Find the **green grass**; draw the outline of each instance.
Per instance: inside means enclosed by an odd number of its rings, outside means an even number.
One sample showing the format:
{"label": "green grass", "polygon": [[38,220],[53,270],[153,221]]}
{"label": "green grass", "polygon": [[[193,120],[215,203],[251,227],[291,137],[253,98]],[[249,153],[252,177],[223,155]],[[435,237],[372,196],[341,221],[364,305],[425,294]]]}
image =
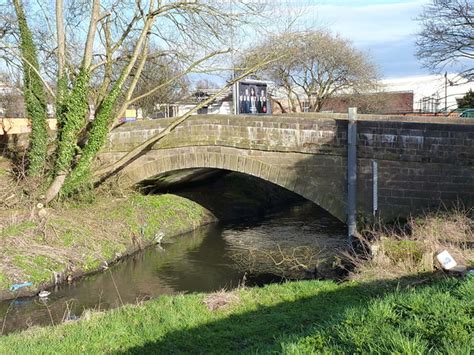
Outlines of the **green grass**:
{"label": "green grass", "polygon": [[31,221],[27,221],[25,222],[18,223],[16,224],[12,224],[6,227],[0,231],[0,236],[2,237],[6,237],[17,236],[27,232],[36,228],[37,226],[36,222]]}
{"label": "green grass", "polygon": [[46,354],[57,353],[109,353],[213,353],[217,354],[240,353],[284,353],[288,354],[345,353],[397,353],[402,354],[437,353],[470,354],[474,349],[474,278],[465,279],[448,279],[434,280],[425,285],[407,286],[407,281],[362,283],[350,282],[339,284],[327,281],[303,281],[235,291],[240,300],[226,308],[210,312],[202,302],[206,295],[197,294],[174,296],[165,296],[138,306],[128,306],[102,314],[94,314],[91,319],[50,328],[34,329],[0,338],[0,354],[38,353]]}
{"label": "green grass", "polygon": [[383,246],[385,253],[390,260],[395,263],[402,262],[408,260],[414,262],[421,262],[423,255],[423,250],[416,241],[409,240],[385,239],[383,242]]}
{"label": "green grass", "polygon": [[62,270],[62,265],[51,257],[48,257],[40,255],[33,257],[21,255],[15,255],[13,258],[13,265],[14,265],[24,271],[25,275],[29,281],[33,282],[34,285],[39,285],[46,280],[52,280],[53,272]]}
{"label": "green grass", "polygon": [[9,281],[8,277],[0,272],[0,289],[3,288],[8,288],[10,284]]}

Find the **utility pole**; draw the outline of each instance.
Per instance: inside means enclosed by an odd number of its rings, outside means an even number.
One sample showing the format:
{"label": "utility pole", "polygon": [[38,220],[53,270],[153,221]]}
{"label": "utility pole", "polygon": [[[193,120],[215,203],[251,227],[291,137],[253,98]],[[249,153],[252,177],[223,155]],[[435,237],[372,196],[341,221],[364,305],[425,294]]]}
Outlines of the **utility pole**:
{"label": "utility pole", "polygon": [[446,115],[447,113],[447,83],[448,85],[447,70],[445,73],[445,107],[444,109]]}
{"label": "utility pole", "polygon": [[[231,30],[230,38],[231,54],[232,78],[233,79],[235,79],[236,75],[235,68],[234,38],[235,34],[233,25],[232,23]],[[232,85],[233,110],[233,114],[236,115],[239,113],[238,102],[238,94],[239,96],[238,89],[238,82],[237,82]],[[234,14],[234,0],[229,0],[230,11],[232,18]]]}

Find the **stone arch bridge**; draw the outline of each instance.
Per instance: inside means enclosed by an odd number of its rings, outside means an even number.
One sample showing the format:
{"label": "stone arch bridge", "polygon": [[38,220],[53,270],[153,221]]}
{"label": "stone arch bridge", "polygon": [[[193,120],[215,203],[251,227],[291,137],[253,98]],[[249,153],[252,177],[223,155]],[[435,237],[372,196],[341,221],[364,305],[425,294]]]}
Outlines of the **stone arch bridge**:
{"label": "stone arch bridge", "polygon": [[[275,116],[221,116],[209,115],[193,116],[117,175],[117,182],[123,186],[130,186],[150,179],[167,184],[204,177],[211,169],[229,170],[256,176],[294,192],[317,204],[341,220],[346,221],[347,177],[347,115],[331,114],[302,114]],[[375,193],[379,217],[386,220],[404,216],[429,208],[461,202],[467,207],[474,206],[474,122],[431,118],[359,115],[357,123],[357,214],[368,217],[373,215]],[[166,127],[170,119],[127,123],[113,130],[109,135],[107,144],[99,157],[99,164],[106,164],[121,157],[134,147]],[[377,187],[374,193],[373,161],[377,162]]]}

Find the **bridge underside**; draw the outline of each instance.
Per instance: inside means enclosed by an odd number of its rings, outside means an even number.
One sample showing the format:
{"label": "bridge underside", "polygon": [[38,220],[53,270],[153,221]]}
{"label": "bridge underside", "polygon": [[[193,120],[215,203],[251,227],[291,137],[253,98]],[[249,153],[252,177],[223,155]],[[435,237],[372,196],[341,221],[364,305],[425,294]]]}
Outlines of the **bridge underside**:
{"label": "bridge underside", "polygon": [[230,171],[211,168],[189,168],[191,169],[186,169],[162,173],[145,180],[139,183],[140,188],[145,190],[166,191],[167,189],[180,187],[186,185],[197,183],[221,176],[228,173]]}
{"label": "bridge underside", "polygon": [[[159,180],[159,184],[164,187],[171,184],[203,180],[216,173],[216,169],[242,173],[254,176],[278,185],[303,197],[315,203],[342,221],[345,221],[345,162],[341,157],[328,155],[314,155],[290,152],[283,154],[276,152],[249,150],[227,147],[197,146],[199,147],[184,147],[168,149],[152,150],[122,171],[117,178],[119,185],[123,187],[146,184],[150,180]],[[114,160],[114,156],[106,157],[107,153],[101,159]]]}

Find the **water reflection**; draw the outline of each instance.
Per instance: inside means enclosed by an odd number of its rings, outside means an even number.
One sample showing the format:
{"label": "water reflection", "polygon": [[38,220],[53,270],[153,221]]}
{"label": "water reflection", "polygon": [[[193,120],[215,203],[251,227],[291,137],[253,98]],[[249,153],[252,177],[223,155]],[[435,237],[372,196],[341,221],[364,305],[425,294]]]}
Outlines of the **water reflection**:
{"label": "water reflection", "polygon": [[[225,225],[217,224],[201,228],[194,232],[164,241],[161,245],[146,250],[129,257],[101,273],[84,278],[71,284],[57,287],[45,302],[35,298],[26,298],[0,303],[0,318],[5,319],[3,334],[34,325],[48,325],[81,316],[85,309],[104,310],[117,307],[125,303],[134,303],[164,294],[173,294],[185,292],[206,292],[238,286],[246,270],[246,264],[238,261],[237,255],[245,254],[252,249],[272,248],[276,245],[305,245],[319,248],[323,250],[332,250],[342,245],[344,238],[344,226],[311,203],[303,204],[269,216],[259,222],[249,220]],[[253,275],[257,284],[268,280],[262,276],[259,281],[258,270]],[[269,268],[262,268],[262,273],[267,273]]]}

